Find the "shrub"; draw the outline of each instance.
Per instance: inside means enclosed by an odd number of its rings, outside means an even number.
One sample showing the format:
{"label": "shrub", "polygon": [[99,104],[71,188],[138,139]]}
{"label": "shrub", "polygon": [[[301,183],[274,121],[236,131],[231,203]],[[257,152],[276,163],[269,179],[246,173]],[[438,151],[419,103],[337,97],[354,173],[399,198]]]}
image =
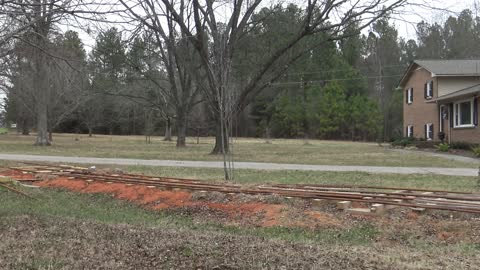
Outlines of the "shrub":
{"label": "shrub", "polygon": [[437,146],[437,150],[443,152],[448,152],[450,148],[450,145],[446,143],[442,143]]}
{"label": "shrub", "polygon": [[474,154],[476,157],[480,157],[480,145],[478,145],[471,148],[471,149]]}
{"label": "shrub", "polygon": [[471,150],[474,145],[470,143],[466,142],[453,142],[450,144],[450,148],[452,149],[467,150]]}
{"label": "shrub", "polygon": [[417,148],[423,149],[428,148],[434,148],[435,144],[435,142],[434,141],[418,140],[420,141],[415,141],[414,144]]}
{"label": "shrub", "polygon": [[406,137],[402,138],[400,138],[395,140],[391,143],[393,147],[394,146],[400,146],[405,147],[413,144],[414,142],[414,138]]}
{"label": "shrub", "polygon": [[6,128],[0,128],[0,135],[3,135],[8,134],[8,129]]}

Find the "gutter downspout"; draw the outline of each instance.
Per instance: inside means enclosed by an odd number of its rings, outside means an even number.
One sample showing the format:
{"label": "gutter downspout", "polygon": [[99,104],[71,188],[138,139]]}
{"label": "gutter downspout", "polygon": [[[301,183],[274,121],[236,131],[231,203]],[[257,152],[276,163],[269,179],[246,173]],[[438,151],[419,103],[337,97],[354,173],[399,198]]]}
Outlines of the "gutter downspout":
{"label": "gutter downspout", "polygon": [[[448,144],[450,145],[452,141],[451,137],[452,135],[452,127],[450,123],[450,121],[454,121],[453,116],[454,118],[454,112],[449,110],[452,110],[453,106],[448,106],[449,115],[448,113],[449,119],[448,124],[448,126],[447,124],[449,131],[448,140]],[[451,116],[452,119],[450,119]]]}

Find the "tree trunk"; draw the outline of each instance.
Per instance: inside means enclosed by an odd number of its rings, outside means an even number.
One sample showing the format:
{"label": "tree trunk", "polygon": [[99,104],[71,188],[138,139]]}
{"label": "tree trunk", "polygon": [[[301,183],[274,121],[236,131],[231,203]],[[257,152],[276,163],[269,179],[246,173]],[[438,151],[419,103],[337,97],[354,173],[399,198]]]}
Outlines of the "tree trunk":
{"label": "tree trunk", "polygon": [[355,125],[352,124],[351,131],[351,140],[354,141],[355,141]]}
{"label": "tree trunk", "polygon": [[172,140],[171,129],[171,118],[169,117],[167,117],[165,133],[164,141],[170,141]]}
{"label": "tree trunk", "polygon": [[53,134],[51,130],[48,131],[49,137],[49,141],[52,142],[53,142]]}
{"label": "tree trunk", "polygon": [[35,69],[34,78],[34,82],[37,88],[35,92],[36,104],[35,103],[37,118],[37,135],[35,145],[40,146],[47,146],[51,145],[48,134],[48,106],[50,99],[50,91],[48,83],[47,64],[47,57],[43,49],[47,49],[47,41],[46,41],[48,29],[41,29],[36,38],[37,48],[34,49],[34,63]]}
{"label": "tree trunk", "polygon": [[[222,135],[222,132],[221,125],[219,120],[218,119],[216,126],[215,139],[215,143],[214,148],[211,153],[212,154],[224,154],[224,149],[226,154],[229,152],[229,145],[227,133],[227,129],[225,127]],[[222,140],[223,138],[223,142],[222,144]]]}
{"label": "tree trunk", "polygon": [[93,131],[91,127],[88,127],[88,136],[91,137],[92,137]]}
{"label": "tree trunk", "polygon": [[26,120],[25,118],[21,120],[22,124],[21,129],[21,134],[24,135],[29,135],[29,130],[27,118]]}
{"label": "tree trunk", "polygon": [[270,128],[268,125],[265,129],[265,136],[266,142],[267,144],[271,144],[271,133]]}
{"label": "tree trunk", "polygon": [[47,146],[51,145],[49,138],[47,120],[47,106],[46,102],[42,96],[37,104],[37,136],[36,140],[35,145],[40,146]]}
{"label": "tree trunk", "polygon": [[177,148],[181,148],[186,146],[186,142],[187,124],[187,117],[186,117],[179,113],[177,113],[178,118],[177,121],[176,125],[177,131],[177,139],[176,146]]}

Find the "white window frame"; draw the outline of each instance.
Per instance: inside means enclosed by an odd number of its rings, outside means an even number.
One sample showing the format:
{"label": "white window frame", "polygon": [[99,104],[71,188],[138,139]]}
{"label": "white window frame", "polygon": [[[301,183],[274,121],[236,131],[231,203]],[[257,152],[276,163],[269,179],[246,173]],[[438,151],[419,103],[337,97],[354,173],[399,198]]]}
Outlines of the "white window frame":
{"label": "white window frame", "polygon": [[[462,100],[454,103],[453,105],[454,111],[453,115],[454,119],[453,120],[454,124],[454,128],[474,127],[474,100],[475,99],[471,98],[470,99]],[[471,123],[469,124],[459,124],[459,123],[461,119],[461,110],[459,110],[461,102],[462,103],[466,103],[464,102],[468,102],[470,103]]]}
{"label": "white window frame", "polygon": [[431,80],[429,81],[427,81],[427,99],[431,99],[433,96],[433,81]]}
{"label": "white window frame", "polygon": [[439,108],[439,130],[440,132],[444,132],[444,115],[445,105],[440,105]]}
{"label": "white window frame", "polygon": [[413,125],[408,125],[407,128],[407,136],[408,138],[412,138],[414,134],[413,133]]}
{"label": "white window frame", "polygon": [[407,89],[407,104],[412,104],[413,102],[413,87],[412,89],[411,87]]}
{"label": "white window frame", "polygon": [[[427,123],[426,126],[426,140],[429,141],[433,140],[433,131],[432,129],[432,134],[430,134],[430,129],[433,124],[431,123]],[[429,136],[432,135],[432,137]]]}

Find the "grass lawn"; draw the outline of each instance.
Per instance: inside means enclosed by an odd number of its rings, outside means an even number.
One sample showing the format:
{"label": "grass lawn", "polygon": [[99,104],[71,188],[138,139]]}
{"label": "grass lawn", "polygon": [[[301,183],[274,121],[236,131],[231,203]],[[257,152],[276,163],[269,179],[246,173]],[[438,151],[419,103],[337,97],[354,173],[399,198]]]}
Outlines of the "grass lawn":
{"label": "grass lawn", "polygon": [[[361,172],[331,172],[309,171],[281,170],[267,170],[237,169],[234,174],[235,178],[232,182],[240,184],[266,184],[270,183],[291,184],[336,184],[340,185],[344,184],[384,186],[389,186],[411,188],[417,188],[436,189],[456,191],[480,192],[480,188],[477,177],[451,176],[440,175],[420,174],[405,175],[403,174],[381,174]],[[211,168],[158,167],[150,166],[95,165],[100,169],[106,169],[119,168],[129,173],[143,174],[152,176],[173,177],[192,179],[197,179],[216,182],[223,182],[223,169]],[[0,167],[22,166],[22,164],[12,161],[4,161],[0,160]],[[83,164],[79,166],[86,167],[90,165]]]}
{"label": "grass lawn", "polygon": [[[235,178],[234,182],[244,184],[280,183],[285,184],[310,183],[315,184],[346,184],[365,185],[388,186],[417,188],[438,189],[456,191],[476,191],[480,192],[480,186],[477,185],[477,177],[466,177],[420,174],[409,175],[395,174],[376,174],[361,172],[323,172],[286,170],[282,171],[270,170],[263,170],[239,169],[235,171]],[[201,168],[163,167],[139,166],[115,166],[129,172],[136,173],[142,173],[147,175],[199,179],[218,181],[223,181],[223,169]]]}
{"label": "grass lawn", "polygon": [[[94,268],[117,269],[194,269],[312,269],[436,269],[461,269],[466,265],[476,266],[480,263],[480,237],[477,233],[480,229],[479,220],[459,219],[450,220],[443,215],[423,215],[410,219],[403,210],[378,219],[351,217],[339,211],[333,215],[341,221],[337,227],[300,228],[292,227],[263,227],[232,225],[217,222],[212,216],[216,212],[200,212],[193,214],[194,210],[164,211],[147,210],[129,202],[116,199],[104,194],[81,194],[48,188],[33,189],[18,187],[37,199],[31,200],[0,188],[0,269],[83,269]],[[236,170],[236,182],[245,184],[258,183],[308,183],[388,185],[397,186],[472,191],[480,191],[476,185],[477,177],[463,177],[420,175],[373,174],[349,172],[320,172]],[[163,176],[171,176],[221,181],[222,169],[178,168],[138,166],[116,166],[129,172]],[[14,162],[0,161],[2,167],[18,165]],[[456,237],[444,239],[444,235]]]}
{"label": "grass lawn", "polygon": [[209,222],[206,215],[203,222],[195,221],[188,216],[175,213],[145,210],[127,202],[117,200],[103,194],[78,194],[52,189],[23,189],[38,200],[30,200],[0,188],[0,269],[89,269],[93,268],[112,269],[193,269],[302,269],[306,268],[331,269],[433,269],[441,265],[443,269],[459,269],[466,265],[478,265],[480,259],[478,237],[447,242],[437,239],[437,235],[429,232],[440,228],[450,230],[465,230],[469,235],[478,229],[478,224],[469,224],[464,221],[450,222],[440,225],[438,220],[424,219],[406,222],[395,219],[376,222],[366,219],[352,219],[347,229],[338,228],[326,229],[309,229],[272,227],[268,228],[242,227]]}
{"label": "grass lawn", "polygon": [[[223,216],[212,209],[180,208],[160,211],[149,210],[129,202],[116,199],[104,194],[81,194],[50,188],[28,188],[17,186],[37,199],[32,200],[0,188],[0,269],[289,269],[460,269],[480,265],[480,221],[459,215],[450,220],[445,213],[411,216],[403,209],[376,219],[353,216],[327,208],[314,209],[307,205],[290,205],[294,209],[280,214],[297,218],[297,211],[328,211],[338,223],[332,227],[322,225],[321,221],[313,227],[279,226],[267,227],[243,225],[222,222]],[[238,139],[234,146],[235,159],[245,161],[348,165],[471,167],[477,165],[438,158],[427,157],[423,154],[394,152],[374,144],[330,141],[311,141],[306,145],[300,140],[276,140],[270,145],[259,139]],[[213,146],[213,138],[201,138],[200,144],[191,143],[186,149],[175,149],[175,142],[165,142],[157,138],[147,145],[142,136],[97,136],[90,138],[82,135],[77,142],[72,134],[58,134],[52,147],[36,147],[32,145],[33,136],[0,135],[0,152],[9,153],[154,159],[217,160],[221,158],[207,154]],[[240,169],[235,171],[235,182],[243,184],[276,183],[304,183],[347,184],[410,187],[480,192],[476,177],[463,177],[428,175],[375,174],[356,172],[327,172],[259,170]],[[127,172],[159,176],[201,179],[212,181],[222,181],[223,169],[137,166],[108,166],[122,169]],[[10,161],[0,161],[0,167],[20,165]]]}
{"label": "grass lawn", "polygon": [[[432,157],[422,153],[403,153],[395,152],[373,143],[310,140],[306,145],[303,140],[287,139],[277,139],[267,145],[263,139],[241,138],[235,140],[233,147],[233,154],[236,161],[266,162],[285,163],[308,164],[341,165],[399,166],[430,167],[466,167],[475,168],[479,164],[450,160],[439,157]],[[81,156],[96,157],[152,159],[181,160],[221,160],[220,156],[208,155],[213,147],[214,138],[200,138],[200,142],[196,145],[196,138],[187,139],[188,146],[183,149],[176,149],[175,142],[165,142],[159,137],[152,138],[152,144],[146,144],[143,136],[118,136],[96,135],[91,138],[85,135],[79,135],[79,141],[75,140],[76,136],[72,134],[54,134],[53,147],[37,147],[33,146],[34,136],[7,135],[0,135],[0,153],[13,153],[47,155]]]}

